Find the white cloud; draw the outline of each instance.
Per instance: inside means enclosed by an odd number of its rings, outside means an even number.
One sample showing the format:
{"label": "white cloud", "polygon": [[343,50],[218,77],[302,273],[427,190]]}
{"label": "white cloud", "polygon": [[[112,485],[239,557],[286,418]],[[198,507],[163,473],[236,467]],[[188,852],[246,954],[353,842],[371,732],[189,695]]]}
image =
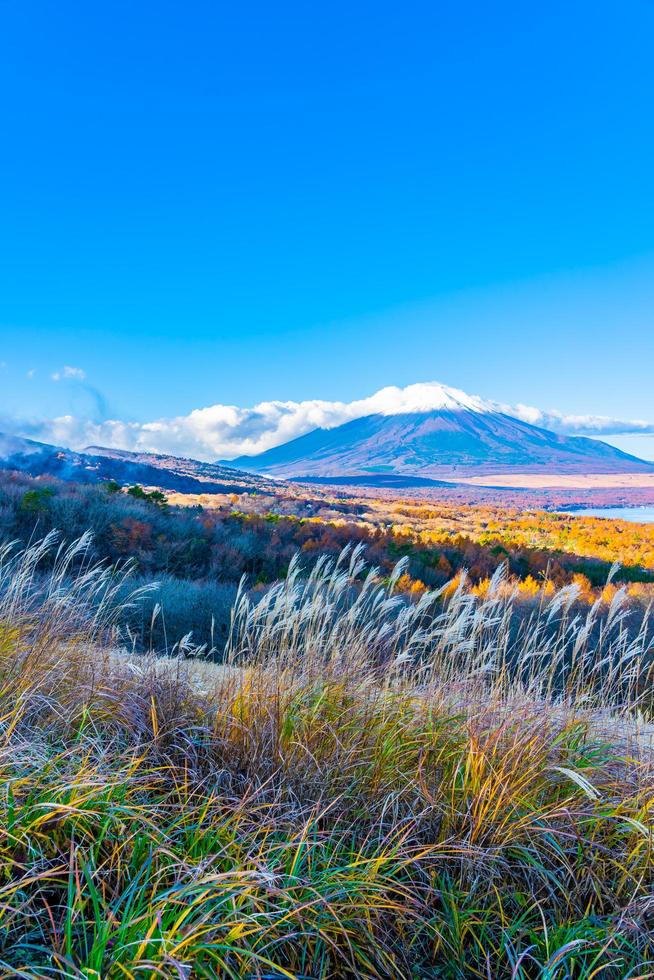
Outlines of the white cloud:
{"label": "white cloud", "polygon": [[603,416],[567,415],[556,410],[545,411],[521,404],[514,406],[488,401],[433,382],[404,387],[387,387],[366,398],[350,402],[318,400],[296,401],[268,401],[249,407],[219,404],[193,410],[188,415],[158,419],[143,423],[114,420],[95,422],[70,415],[47,420],[12,422],[11,430],[42,441],[78,449],[93,445],[140,451],[150,451],[190,456],[208,461],[260,453],[319,427],[331,428],[357,418],[376,413],[391,415],[403,412],[427,411],[431,409],[461,407],[477,412],[498,411],[564,434],[599,436],[632,433],[643,435],[654,433],[654,423],[643,421],[626,421]]}
{"label": "white cloud", "polygon": [[67,379],[78,380],[83,380],[86,378],[86,374],[84,370],[80,368],[71,366],[64,366],[62,370],[52,373],[51,378],[56,382]]}
{"label": "white cloud", "polygon": [[514,406],[502,405],[498,403],[497,408],[505,413],[534,425],[567,435],[576,435],[597,436],[632,433],[641,434],[654,434],[654,424],[643,420],[622,420],[607,416],[565,414],[553,409],[544,411],[533,407],[520,404]]}

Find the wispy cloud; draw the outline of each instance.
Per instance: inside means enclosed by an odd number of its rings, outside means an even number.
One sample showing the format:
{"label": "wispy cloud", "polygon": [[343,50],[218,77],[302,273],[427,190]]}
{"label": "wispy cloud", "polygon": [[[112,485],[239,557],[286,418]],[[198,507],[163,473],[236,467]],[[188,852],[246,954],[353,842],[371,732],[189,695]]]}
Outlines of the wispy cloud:
{"label": "wispy cloud", "polygon": [[51,378],[56,382],[68,379],[81,381],[86,378],[86,373],[82,368],[66,365],[62,369],[52,373]]}
{"label": "wispy cloud", "polygon": [[498,409],[510,415],[546,429],[568,435],[603,436],[629,434],[654,434],[654,423],[643,420],[624,420],[604,415],[584,415],[566,414],[553,409],[544,411],[534,407],[520,404],[512,406],[498,404]]}

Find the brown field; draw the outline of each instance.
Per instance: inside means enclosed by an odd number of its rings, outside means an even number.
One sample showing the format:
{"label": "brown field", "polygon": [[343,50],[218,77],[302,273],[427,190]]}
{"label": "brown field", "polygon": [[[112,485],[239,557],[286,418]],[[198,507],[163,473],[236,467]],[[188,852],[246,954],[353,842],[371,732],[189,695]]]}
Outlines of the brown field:
{"label": "brown field", "polygon": [[458,482],[473,486],[536,489],[554,488],[577,489],[624,489],[635,488],[654,489],[654,473],[635,473],[631,474],[548,475],[544,474],[504,474],[459,478]]}

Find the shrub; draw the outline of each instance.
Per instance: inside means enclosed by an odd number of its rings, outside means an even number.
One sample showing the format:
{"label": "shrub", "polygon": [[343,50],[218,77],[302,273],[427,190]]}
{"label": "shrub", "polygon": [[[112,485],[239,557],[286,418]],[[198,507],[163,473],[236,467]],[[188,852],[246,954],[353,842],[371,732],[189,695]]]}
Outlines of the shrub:
{"label": "shrub", "polygon": [[[203,646],[222,655],[229,631],[230,614],[236,591],[235,585],[210,582],[192,582],[167,575],[160,578],[143,601],[130,612],[127,623],[139,649],[152,649],[162,652],[171,650],[185,635],[190,634],[194,645]],[[128,594],[135,586],[141,588],[152,584],[149,579],[139,576],[125,583],[124,594]]]}
{"label": "shrub", "polygon": [[44,487],[27,491],[23,496],[20,505],[20,509],[29,514],[39,514],[47,512],[49,503],[54,495],[53,489],[49,487]]}

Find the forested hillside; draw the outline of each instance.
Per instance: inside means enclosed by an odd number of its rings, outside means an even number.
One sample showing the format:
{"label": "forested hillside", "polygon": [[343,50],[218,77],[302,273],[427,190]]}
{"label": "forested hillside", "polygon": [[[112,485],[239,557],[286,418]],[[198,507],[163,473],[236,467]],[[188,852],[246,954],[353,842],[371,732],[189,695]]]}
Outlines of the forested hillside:
{"label": "forested hillside", "polygon": [[[482,593],[498,566],[505,564],[524,601],[561,586],[574,582],[581,602],[590,603],[600,596],[609,601],[619,583],[625,583],[634,602],[650,598],[654,587],[654,528],[535,512],[524,513],[493,507],[413,504],[380,500],[290,498],[248,494],[212,496],[213,506],[170,506],[164,494],[110,484],[87,486],[3,473],[0,477],[0,534],[4,540],[28,541],[56,529],[69,541],[91,529],[97,557],[111,562],[134,561],[137,582],[159,582],[158,592],[134,614],[133,629],[140,643],[168,644],[191,630],[197,643],[219,643],[226,636],[230,603],[241,576],[246,575],[253,590],[262,590],[285,574],[292,557],[299,550],[309,565],[320,555],[337,555],[348,542],[364,544],[368,560],[388,576],[400,557],[408,561],[399,585],[400,591],[417,598],[428,588],[441,588],[465,570],[469,588]],[[164,617],[156,621],[154,638],[150,637],[151,610],[156,601],[163,605]],[[605,585],[615,558],[623,563],[610,586]]]}

